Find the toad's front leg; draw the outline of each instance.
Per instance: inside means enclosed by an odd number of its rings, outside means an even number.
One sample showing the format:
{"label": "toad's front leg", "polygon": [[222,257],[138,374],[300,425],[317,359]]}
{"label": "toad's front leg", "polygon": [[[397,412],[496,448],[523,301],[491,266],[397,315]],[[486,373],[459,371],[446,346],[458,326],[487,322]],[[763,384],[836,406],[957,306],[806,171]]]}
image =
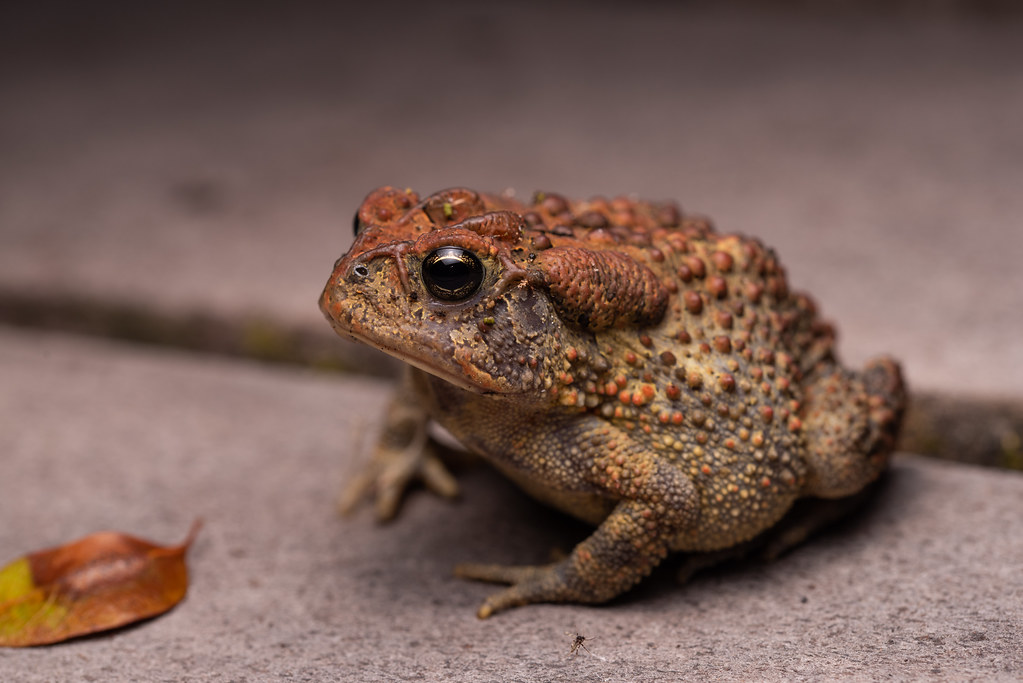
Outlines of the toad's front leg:
{"label": "toad's front leg", "polygon": [[544,566],[511,566],[480,564],[464,564],[456,567],[456,575],[468,579],[511,584],[508,588],[489,597],[477,612],[482,619],[504,609],[539,602],[601,603],[622,594],[644,578],[666,556],[670,544],[685,528],[694,526],[697,514],[696,493],[691,481],[677,468],[644,458],[634,461],[631,466],[623,466],[623,458],[599,458],[592,471],[599,473],[594,482],[622,499],[591,536],[576,546],[570,555],[560,562]]}
{"label": "toad's front leg", "polygon": [[428,489],[445,498],[454,498],[458,493],[458,485],[439,457],[439,446],[429,438],[428,429],[430,418],[419,397],[413,374],[406,370],[403,380],[388,409],[383,429],[370,460],[361,472],[346,485],[338,501],[339,510],[344,514],[350,514],[365,498],[374,500],[377,519],[386,522],[397,515],[405,490],[415,481],[421,481]]}

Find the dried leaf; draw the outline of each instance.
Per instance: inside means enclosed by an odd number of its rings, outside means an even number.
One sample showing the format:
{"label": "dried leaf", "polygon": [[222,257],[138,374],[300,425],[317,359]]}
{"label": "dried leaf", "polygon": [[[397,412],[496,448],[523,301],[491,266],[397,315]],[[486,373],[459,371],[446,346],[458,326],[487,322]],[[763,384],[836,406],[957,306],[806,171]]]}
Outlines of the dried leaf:
{"label": "dried leaf", "polygon": [[0,569],[0,646],[20,647],[55,643],[74,637],[111,629],[161,614],[176,605],[186,594],[188,582],[185,554],[201,526],[197,520],[184,542],[180,546],[162,547],[118,532],[100,532],[66,545],[32,553],[15,561]]}

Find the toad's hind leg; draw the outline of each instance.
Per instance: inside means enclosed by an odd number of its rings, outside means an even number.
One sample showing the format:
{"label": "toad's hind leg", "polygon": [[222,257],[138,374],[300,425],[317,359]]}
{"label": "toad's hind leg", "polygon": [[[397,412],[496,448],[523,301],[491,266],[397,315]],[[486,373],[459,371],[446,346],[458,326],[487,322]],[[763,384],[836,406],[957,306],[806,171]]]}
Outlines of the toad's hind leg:
{"label": "toad's hind leg", "polygon": [[849,516],[877,494],[880,481],[871,484],[855,494],[836,499],[809,498],[798,501],[782,520],[753,539],[725,549],[715,551],[690,553],[681,560],[676,573],[676,580],[680,583],[686,583],[695,575],[722,564],[751,557],[766,562],[772,562],[793,548],[802,544],[809,537]]}
{"label": "toad's hind leg", "polygon": [[850,372],[834,365],[810,377],[806,384],[805,407],[803,423],[807,440],[806,463],[809,471],[801,495],[823,498],[839,498],[855,494],[876,478],[885,468],[896,441],[906,400],[906,393],[898,363],[888,358],[881,358],[870,362],[862,372]]}
{"label": "toad's hind leg", "polygon": [[898,365],[890,359],[883,358],[870,362],[862,372],[856,373],[831,365],[811,376],[807,383],[803,419],[807,442],[805,461],[808,469],[801,496],[812,499],[798,501],[795,507],[776,525],[750,541],[724,550],[693,554],[686,558],[677,575],[683,582],[697,572],[725,561],[751,555],[771,560],[803,542],[808,536],[851,513],[872,495],[871,484],[885,468],[897,436],[906,399],[905,390]]}

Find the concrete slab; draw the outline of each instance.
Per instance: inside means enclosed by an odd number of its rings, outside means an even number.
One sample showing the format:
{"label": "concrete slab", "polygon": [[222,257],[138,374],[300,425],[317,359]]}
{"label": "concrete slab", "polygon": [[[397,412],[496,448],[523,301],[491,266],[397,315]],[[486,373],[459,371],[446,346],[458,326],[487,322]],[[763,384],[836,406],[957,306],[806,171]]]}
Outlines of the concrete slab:
{"label": "concrete slab", "polygon": [[844,15],[837,18],[702,9],[679,3],[431,3],[429,7],[304,2],[255,7],[248,3],[89,3],[25,4],[0,26],[0,142],[0,290],[58,300],[121,302],[169,315],[210,314],[218,318],[252,313],[328,336],[313,303],[333,261],[349,243],[349,219],[363,194],[380,183],[411,186],[427,192],[461,183],[483,188],[552,189],[578,195],[629,193],[680,200],[687,208],[713,215],[722,229],[754,233],[778,248],[796,286],[812,291],[843,332],[845,355],[854,363],[884,351],[903,358],[914,387],[1017,395],[1023,383],[1021,231],[1023,159],[1018,122],[1023,119],[1023,45],[1018,21],[959,21]]}
{"label": "concrete slab", "polygon": [[[492,587],[454,580],[450,567],[461,560],[544,562],[553,548],[570,548],[587,530],[533,503],[484,466],[463,475],[464,498],[453,505],[415,494],[396,523],[379,528],[365,516],[342,522],[332,511],[336,489],[354,468],[388,390],[384,383],[141,349],[106,342],[0,329],[0,520],[0,561],[108,527],[169,543],[179,540],[196,516],[207,523],[189,558],[194,581],[186,601],[164,617],[114,633],[47,648],[0,651],[0,681],[141,680],[250,681],[311,680],[617,681],[850,679],[1017,680],[1023,673],[1023,540],[1015,525],[1023,492],[1023,475],[904,456],[897,460],[889,481],[865,514],[772,564],[742,563],[703,576],[680,588],[664,570],[625,598],[603,607],[533,606],[478,622],[473,611]],[[584,634],[590,651],[571,656],[568,632]]]}

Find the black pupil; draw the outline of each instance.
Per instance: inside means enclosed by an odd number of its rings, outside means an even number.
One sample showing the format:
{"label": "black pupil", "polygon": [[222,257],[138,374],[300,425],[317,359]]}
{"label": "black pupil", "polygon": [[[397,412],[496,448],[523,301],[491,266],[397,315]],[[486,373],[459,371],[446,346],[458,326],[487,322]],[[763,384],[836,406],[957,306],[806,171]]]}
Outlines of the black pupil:
{"label": "black pupil", "polygon": [[482,283],[484,272],[482,264],[476,256],[467,250],[457,247],[441,247],[430,254],[424,262],[423,269],[424,282],[431,293],[438,298],[451,301],[465,299],[474,293]]}

